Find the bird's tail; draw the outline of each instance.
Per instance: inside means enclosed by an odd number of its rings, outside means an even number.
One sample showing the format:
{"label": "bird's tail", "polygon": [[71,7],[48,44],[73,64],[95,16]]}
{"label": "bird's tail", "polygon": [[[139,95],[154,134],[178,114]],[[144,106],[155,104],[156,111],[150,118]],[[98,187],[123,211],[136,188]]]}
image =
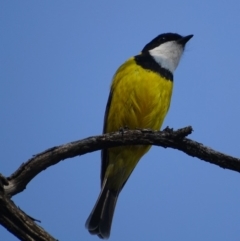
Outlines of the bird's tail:
{"label": "bird's tail", "polygon": [[116,204],[118,196],[118,192],[113,191],[106,187],[106,179],[103,185],[101,192],[95,205],[87,220],[85,225],[88,230],[91,234],[95,234],[99,236],[99,237],[103,239],[107,239],[110,235],[111,225]]}

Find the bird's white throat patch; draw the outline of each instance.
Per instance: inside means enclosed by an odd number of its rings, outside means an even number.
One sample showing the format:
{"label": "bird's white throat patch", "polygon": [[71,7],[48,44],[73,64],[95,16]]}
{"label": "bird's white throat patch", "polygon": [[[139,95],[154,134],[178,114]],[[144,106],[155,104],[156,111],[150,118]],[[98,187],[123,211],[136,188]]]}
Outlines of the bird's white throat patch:
{"label": "bird's white throat patch", "polygon": [[166,68],[167,69],[171,72],[173,73],[177,67],[178,65],[183,52],[183,47],[175,41],[171,41],[161,44],[160,46],[153,48],[155,49],[149,50],[149,52],[150,54],[158,64],[160,64],[162,68]]}

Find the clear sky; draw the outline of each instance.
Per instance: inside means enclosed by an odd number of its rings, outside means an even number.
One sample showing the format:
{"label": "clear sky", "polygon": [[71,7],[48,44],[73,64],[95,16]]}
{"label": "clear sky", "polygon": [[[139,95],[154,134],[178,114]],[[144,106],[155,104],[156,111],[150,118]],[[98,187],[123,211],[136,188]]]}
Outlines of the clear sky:
{"label": "clear sky", "polygon": [[[195,129],[190,138],[230,155],[240,157],[239,135],[240,131],[240,79],[239,75],[240,35],[240,5],[238,0],[220,1],[181,1],[177,0],[159,1],[139,1],[135,0],[107,1],[0,1],[0,8],[0,146],[0,173],[7,176],[34,155],[48,148],[101,133],[105,108],[108,96],[111,79],[118,66],[130,57],[139,53],[145,44],[162,32],[176,32],[182,35],[194,34],[175,73],[175,83],[171,107],[163,127],[169,126],[175,129],[189,125]],[[240,174],[204,162],[175,150],[153,147],[150,151],[139,163],[121,194],[117,204],[110,240],[116,241],[125,240],[153,241],[162,240],[200,241],[204,240],[233,241],[240,239],[240,190],[239,186]],[[29,215],[41,220],[41,226],[56,238],[62,241],[79,240],[98,240],[96,236],[91,236],[83,226],[97,198],[100,188],[100,151],[60,162],[39,175],[28,185],[26,190],[13,198],[16,204]],[[0,240],[13,241],[18,240],[0,226]]]}

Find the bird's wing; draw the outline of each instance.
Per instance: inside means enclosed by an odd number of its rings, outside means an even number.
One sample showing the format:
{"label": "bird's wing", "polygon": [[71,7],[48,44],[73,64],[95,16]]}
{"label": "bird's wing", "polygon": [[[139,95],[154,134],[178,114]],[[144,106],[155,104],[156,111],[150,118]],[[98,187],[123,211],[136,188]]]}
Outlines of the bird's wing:
{"label": "bird's wing", "polygon": [[[105,173],[107,167],[108,161],[108,154],[107,149],[102,149],[101,156],[101,186],[102,184],[104,179]],[[112,92],[113,94],[112,90],[111,90],[109,95],[106,107],[104,119],[103,133],[106,133],[107,123],[107,119],[111,103],[112,97]]]}

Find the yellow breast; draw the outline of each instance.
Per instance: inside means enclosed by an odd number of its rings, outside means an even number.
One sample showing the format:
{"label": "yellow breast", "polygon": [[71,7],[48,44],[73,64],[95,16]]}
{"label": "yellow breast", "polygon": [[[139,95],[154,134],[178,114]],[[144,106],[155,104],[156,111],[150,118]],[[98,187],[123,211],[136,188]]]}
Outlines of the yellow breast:
{"label": "yellow breast", "polygon": [[[164,78],[157,73],[147,70],[136,64],[134,58],[131,58],[119,68],[114,77],[111,88],[111,97],[108,111],[105,118],[105,132],[112,132],[117,131],[122,127],[128,127],[129,129],[142,128],[149,128],[155,130],[159,130],[163,122],[165,116],[169,108],[172,92],[173,82]],[[117,190],[122,187],[140,159],[150,148],[150,146],[140,146],[126,146],[108,149],[108,154],[107,167],[105,177],[110,180],[108,184],[110,188]]]}
{"label": "yellow breast", "polygon": [[144,69],[140,66],[136,65],[134,58],[130,58],[125,64],[120,67],[114,77],[111,88],[112,92],[112,97],[107,119],[106,132],[118,131],[120,127],[124,127],[126,126],[131,129],[140,128],[150,128],[154,130],[159,130],[166,114],[169,108],[172,92],[173,82],[162,77],[157,73]]}

